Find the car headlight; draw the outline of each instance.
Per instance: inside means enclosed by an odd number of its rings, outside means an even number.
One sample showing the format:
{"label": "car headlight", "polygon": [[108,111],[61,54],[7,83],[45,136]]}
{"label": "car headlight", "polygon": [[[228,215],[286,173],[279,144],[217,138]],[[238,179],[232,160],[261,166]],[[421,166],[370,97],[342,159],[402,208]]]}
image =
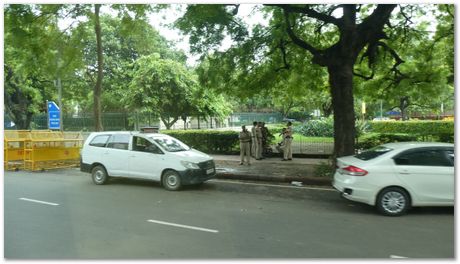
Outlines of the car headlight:
{"label": "car headlight", "polygon": [[200,166],[199,168],[198,164],[191,162],[185,161],[181,161],[181,164],[185,167],[189,169],[200,169]]}

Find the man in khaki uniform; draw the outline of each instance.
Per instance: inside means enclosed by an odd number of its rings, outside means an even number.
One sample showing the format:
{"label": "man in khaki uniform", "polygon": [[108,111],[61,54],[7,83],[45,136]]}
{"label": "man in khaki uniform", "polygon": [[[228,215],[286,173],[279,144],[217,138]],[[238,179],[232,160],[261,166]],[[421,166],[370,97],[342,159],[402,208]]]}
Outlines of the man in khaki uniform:
{"label": "man in khaki uniform", "polygon": [[246,129],[245,125],[242,126],[242,130],[239,134],[240,146],[240,158],[241,160],[240,165],[243,165],[244,163],[244,157],[248,158],[247,159],[247,164],[250,165],[250,151],[251,133]]}
{"label": "man in khaki uniform", "polygon": [[292,124],[290,121],[287,123],[287,127],[285,133],[284,131],[285,146],[283,154],[283,159],[282,161],[292,160],[292,150],[291,146],[293,138],[292,136],[293,134],[292,128]]}
{"label": "man in khaki uniform", "polygon": [[253,127],[251,129],[252,140],[251,145],[251,156],[255,158],[256,158],[256,148],[257,142],[256,133],[257,121],[254,121],[253,123]]}

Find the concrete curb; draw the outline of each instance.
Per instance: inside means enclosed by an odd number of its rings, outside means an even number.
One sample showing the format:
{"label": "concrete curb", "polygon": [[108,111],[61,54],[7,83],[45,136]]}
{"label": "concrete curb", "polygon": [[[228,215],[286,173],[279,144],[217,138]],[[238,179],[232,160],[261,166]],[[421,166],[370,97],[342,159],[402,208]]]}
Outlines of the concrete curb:
{"label": "concrete curb", "polygon": [[305,185],[324,186],[332,186],[332,180],[328,178],[312,177],[307,177],[285,176],[279,176],[261,175],[239,174],[230,173],[224,172],[217,172],[216,177],[218,179],[227,179],[238,180],[255,181],[278,182],[301,182]]}

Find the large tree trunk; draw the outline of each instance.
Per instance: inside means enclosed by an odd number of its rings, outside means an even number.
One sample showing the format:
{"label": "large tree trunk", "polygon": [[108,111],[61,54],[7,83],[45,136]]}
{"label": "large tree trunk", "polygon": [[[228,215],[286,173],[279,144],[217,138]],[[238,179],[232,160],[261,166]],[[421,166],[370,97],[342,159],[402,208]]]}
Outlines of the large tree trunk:
{"label": "large tree trunk", "polygon": [[94,88],[94,107],[95,129],[97,131],[103,131],[102,121],[101,98],[102,91],[103,69],[103,54],[101,34],[101,29],[99,17],[100,4],[95,4],[95,27],[97,47],[97,58],[98,68],[97,79],[96,84]]}
{"label": "large tree trunk", "polygon": [[400,105],[399,107],[401,111],[401,119],[402,121],[406,121],[409,120],[409,117],[407,113],[408,108],[410,103],[408,95],[400,98]]}
{"label": "large tree trunk", "polygon": [[346,65],[334,66],[329,66],[328,68],[330,85],[334,115],[334,153],[336,157],[350,155],[354,154],[355,133],[355,119],[353,93],[353,64],[344,64]]}
{"label": "large tree trunk", "polygon": [[171,130],[170,129],[176,122],[179,118],[180,117],[174,117],[172,121],[169,121],[169,116],[168,118],[162,117],[160,117],[161,121],[163,122],[166,127],[167,130]]}

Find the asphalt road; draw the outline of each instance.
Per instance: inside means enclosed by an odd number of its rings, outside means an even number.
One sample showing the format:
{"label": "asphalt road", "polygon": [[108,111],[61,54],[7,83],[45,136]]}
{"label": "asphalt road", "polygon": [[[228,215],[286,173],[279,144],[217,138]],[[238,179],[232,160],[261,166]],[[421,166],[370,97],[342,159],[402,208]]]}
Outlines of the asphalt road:
{"label": "asphalt road", "polygon": [[198,187],[189,187],[179,192],[166,191],[154,182],[120,179],[112,180],[109,185],[99,186],[93,184],[88,174],[84,174],[75,169],[47,172],[5,172],[4,183],[4,255],[6,259],[262,259],[362,258],[383,259],[404,257],[411,258],[454,258],[454,208],[415,208],[407,215],[400,217],[386,217],[378,215],[372,207],[345,201],[333,189],[299,187],[254,183],[248,183],[213,180]]}

